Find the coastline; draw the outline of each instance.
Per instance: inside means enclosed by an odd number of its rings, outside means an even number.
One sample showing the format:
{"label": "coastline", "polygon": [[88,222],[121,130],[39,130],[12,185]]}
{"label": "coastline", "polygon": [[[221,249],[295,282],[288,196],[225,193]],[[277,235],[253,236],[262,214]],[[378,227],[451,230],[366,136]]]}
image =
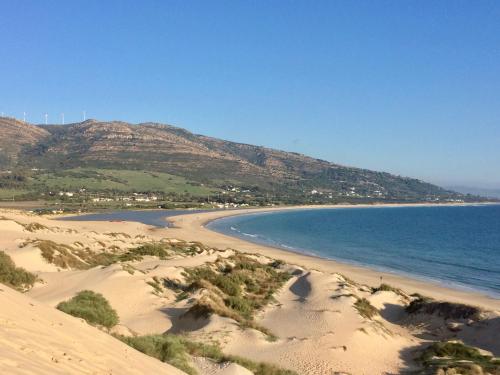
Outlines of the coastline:
{"label": "coastline", "polygon": [[[168,217],[167,219],[172,225],[164,235],[190,241],[199,241],[208,245],[223,249],[230,248],[252,253],[259,253],[264,255],[281,259],[286,262],[306,268],[325,272],[340,273],[359,283],[375,287],[383,282],[405,290],[408,294],[417,293],[437,299],[479,306],[486,309],[500,311],[500,300],[479,291],[458,289],[430,279],[422,279],[415,277],[377,270],[368,266],[357,265],[284,249],[267,245],[258,244],[211,230],[205,227],[208,223],[220,219],[238,215],[277,212],[275,211],[345,208],[364,208],[430,206],[437,206],[434,204],[384,204],[380,205],[357,205],[301,206],[279,207],[256,209],[247,209],[224,211],[214,211],[203,213],[197,213]],[[470,205],[470,204],[446,204],[450,206],[457,206]],[[159,231],[164,229],[153,229]]]}
{"label": "coastline", "polygon": [[[500,301],[477,293],[454,290],[425,282],[339,262],[256,244],[208,230],[205,225],[214,219],[247,213],[256,214],[278,210],[321,209],[325,206],[313,206],[201,212],[169,217],[175,228],[156,227],[137,221],[66,221],[15,210],[0,210],[3,218],[0,246],[17,266],[36,274],[42,282],[38,282],[24,295],[18,292],[0,293],[5,308],[0,317],[22,328],[26,321],[31,322],[28,329],[19,329],[7,338],[16,344],[6,357],[23,359],[23,363],[33,363],[34,357],[21,348],[39,341],[40,333],[55,325],[63,336],[59,347],[45,341],[39,348],[44,355],[38,362],[49,370],[57,366],[53,359],[67,363],[63,352],[79,359],[79,350],[71,344],[71,337],[81,334],[77,326],[57,323],[64,314],[53,308],[84,290],[91,290],[102,295],[116,311],[120,321],[116,328],[118,334],[136,336],[186,333],[191,341],[203,343],[218,343],[224,353],[293,370],[298,374],[317,375],[331,373],[365,374],[368,367],[373,374],[400,373],[421,369],[413,359],[415,353],[433,342],[455,339],[497,357],[500,349],[494,334],[499,331]],[[251,313],[256,326],[245,326],[236,309],[199,317],[188,315],[192,307],[205,303],[217,303],[220,294],[210,292],[211,280],[202,279],[209,284],[189,294],[189,298],[181,298],[177,287],[162,286],[161,280],[184,284],[186,271],[208,266],[220,275],[224,275],[222,264],[232,266],[241,258],[245,262],[265,264],[271,259],[281,259],[287,263],[279,268],[291,275],[273,294],[274,300]],[[44,258],[37,241],[47,241],[55,246],[55,251],[66,245],[75,256],[81,254],[82,247],[94,255],[109,251],[127,254],[133,249],[160,241],[175,245],[175,253],[163,259],[154,255],[90,267],[68,267]],[[465,320],[456,316],[406,313],[408,298],[390,290],[374,291],[364,285],[378,286],[382,282],[398,287],[409,293],[417,292],[440,300],[475,305],[483,309],[480,320]],[[257,269],[248,274],[264,294],[273,283]],[[13,297],[24,306],[43,305],[47,321],[40,321],[32,307],[14,310]],[[361,299],[377,310],[377,314],[369,316],[358,304]],[[207,361],[199,363],[199,373],[205,375],[220,374],[204,367]],[[118,352],[120,343],[110,337],[109,347]],[[93,348],[93,337],[87,336],[81,341]],[[236,257],[227,247],[243,253]],[[223,298],[228,297],[224,289],[220,289]],[[84,358],[91,358],[96,354],[86,353]],[[109,372],[105,366],[101,372]]]}

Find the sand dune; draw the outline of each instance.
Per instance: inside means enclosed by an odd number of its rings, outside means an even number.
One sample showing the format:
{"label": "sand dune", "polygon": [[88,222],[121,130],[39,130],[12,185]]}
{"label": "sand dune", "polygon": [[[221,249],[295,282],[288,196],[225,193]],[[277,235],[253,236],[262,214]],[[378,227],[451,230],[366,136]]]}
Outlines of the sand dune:
{"label": "sand dune", "polygon": [[38,301],[14,291],[3,285],[0,289],[0,357],[0,373],[5,374],[126,374],[183,374],[183,372],[140,353],[103,332],[79,320],[47,306]]}
{"label": "sand dune", "polygon": [[[251,244],[211,232],[203,227],[205,222],[225,213],[196,214],[171,218],[177,228],[169,229],[155,229],[136,223],[56,221],[16,211],[2,211],[0,246],[15,260],[16,264],[38,274],[43,281],[36,284],[25,296],[5,287],[0,294],[2,301],[2,322],[0,370],[21,373],[181,373],[131,349],[107,334],[52,308],[83,290],[92,290],[103,295],[119,315],[120,325],[114,328],[114,332],[128,335],[173,333],[182,334],[194,341],[219,344],[226,353],[275,364],[300,374],[317,375],[338,373],[361,374],[394,374],[418,369],[414,357],[422,347],[433,341],[454,338],[479,348],[485,353],[500,355],[500,346],[497,339],[500,328],[499,301],[481,295],[452,290],[391,275],[382,275],[385,281],[408,292],[477,305],[486,310],[481,321],[452,320],[432,315],[410,315],[404,311],[410,300],[407,294],[390,291],[375,291],[369,286],[379,286],[381,273]],[[292,275],[269,303],[255,315],[254,323],[274,333],[273,339],[261,330],[244,327],[232,318],[213,314],[205,317],[186,314],[188,310],[209,292],[203,288],[180,300],[177,286],[186,282],[186,271],[205,265],[209,266],[234,255],[236,251],[224,249],[235,249],[255,254],[249,257],[265,264],[273,259],[285,260],[281,270]],[[48,240],[97,253],[111,250],[122,253],[148,241],[158,241],[173,238],[186,241],[201,241],[209,246],[194,253],[173,255],[164,260],[150,255],[138,260],[84,269],[61,268],[47,262],[42,256],[35,240]],[[206,358],[192,357],[192,365],[203,375],[246,375],[252,372],[234,363],[216,363]],[[377,312],[372,316],[365,316],[356,306],[364,298]],[[27,230],[26,225],[35,222],[44,226],[34,230]],[[40,353],[29,356],[28,351]]]}

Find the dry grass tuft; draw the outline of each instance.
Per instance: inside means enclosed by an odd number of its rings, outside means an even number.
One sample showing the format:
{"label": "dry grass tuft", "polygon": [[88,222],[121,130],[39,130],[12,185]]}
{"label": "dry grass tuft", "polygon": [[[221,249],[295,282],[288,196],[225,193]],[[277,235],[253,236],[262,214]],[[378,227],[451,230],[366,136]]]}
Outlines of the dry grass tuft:
{"label": "dry grass tuft", "polygon": [[20,267],[16,267],[9,255],[2,251],[0,251],[0,282],[17,290],[21,291],[25,291],[31,288],[38,278],[33,274]]}

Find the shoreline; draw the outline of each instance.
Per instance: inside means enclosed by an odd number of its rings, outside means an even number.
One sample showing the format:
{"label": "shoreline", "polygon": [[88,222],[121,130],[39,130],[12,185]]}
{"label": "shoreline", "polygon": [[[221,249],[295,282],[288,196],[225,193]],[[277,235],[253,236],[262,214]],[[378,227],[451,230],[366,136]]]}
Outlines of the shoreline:
{"label": "shoreline", "polygon": [[[341,273],[357,282],[375,287],[385,283],[401,288],[410,294],[417,293],[437,299],[479,306],[491,310],[500,310],[500,299],[494,297],[477,290],[465,290],[461,288],[445,285],[438,280],[422,278],[412,275],[407,275],[379,270],[372,266],[352,264],[344,261],[325,258],[310,254],[293,251],[270,245],[258,244],[209,229],[205,226],[212,221],[233,216],[270,213],[279,211],[294,210],[345,208],[417,207],[442,206],[435,204],[381,204],[379,205],[354,205],[308,206],[299,206],[245,209],[225,211],[215,211],[174,216],[165,219],[172,224],[165,234],[181,239],[191,241],[199,241],[208,245],[223,249],[231,248],[247,252],[259,253],[268,256],[281,259],[286,262],[310,269],[335,273]],[[453,203],[445,206],[463,206],[493,204],[491,203],[473,204]],[[153,230],[165,230],[159,228]]]}
{"label": "shoreline", "polygon": [[[254,237],[238,231],[233,235],[231,231],[217,230],[208,226],[210,224],[219,221],[223,221],[232,217],[239,216],[252,216],[265,215],[274,213],[273,211],[269,212],[265,211],[263,212],[252,212],[233,215],[228,215],[205,222],[204,225],[208,230],[260,246],[269,247],[274,249],[312,257],[321,260],[333,261],[342,264],[366,269],[372,272],[376,272],[398,276],[424,282],[428,282],[444,288],[447,288],[470,293],[478,293],[490,298],[500,300],[500,292],[493,291],[470,286],[464,283],[457,282],[401,271],[382,266],[374,265],[348,259],[342,259],[320,255],[310,249],[298,247],[290,247],[283,244],[268,242],[265,240],[260,241],[258,240],[247,239],[245,236]],[[452,205],[453,207],[468,206],[478,206],[476,205],[467,204],[463,205]],[[384,204],[374,207],[359,207],[362,208],[384,208]],[[435,207],[438,205],[419,205],[422,207]],[[297,211],[303,210],[306,211],[311,208],[297,208]],[[348,209],[352,207],[339,207],[342,209]],[[406,204],[400,207],[403,208],[408,206]],[[395,206],[387,208],[399,208]],[[332,207],[328,207],[327,209],[332,209]],[[279,209],[274,212],[279,212]]]}

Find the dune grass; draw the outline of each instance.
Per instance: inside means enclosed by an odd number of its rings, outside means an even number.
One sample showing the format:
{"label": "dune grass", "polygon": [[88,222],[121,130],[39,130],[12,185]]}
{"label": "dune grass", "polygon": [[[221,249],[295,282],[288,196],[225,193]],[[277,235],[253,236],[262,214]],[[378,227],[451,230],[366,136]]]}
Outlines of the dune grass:
{"label": "dune grass", "polygon": [[89,290],[84,290],[79,293],[68,301],[62,302],[57,305],[57,309],[58,309],[70,315],[84,319],[90,324],[103,326],[107,328],[111,328],[120,322],[116,312],[102,295]]}
{"label": "dune grass", "polygon": [[372,289],[372,294],[381,291],[389,291],[394,293],[400,296],[407,298],[407,295],[400,289],[392,286],[388,284],[382,283],[379,287],[373,288]]}
{"label": "dune grass", "polygon": [[25,229],[26,230],[30,232],[35,232],[41,230],[47,230],[51,229],[42,224],[34,222],[26,224],[23,225]]}
{"label": "dune grass", "polygon": [[217,363],[232,362],[236,363],[250,370],[256,375],[297,375],[294,371],[282,369],[277,366],[268,363],[256,362],[238,356],[228,355],[224,354],[219,346],[200,343],[188,340],[185,337],[169,334],[163,335],[152,335],[132,337],[116,336],[121,340],[137,350],[142,352],[147,355],[168,363],[180,369],[190,375],[196,375],[197,371],[190,365],[190,356],[208,358]]}
{"label": "dune grass", "polygon": [[90,266],[79,256],[75,254],[79,253],[81,255],[83,254],[83,250],[79,249],[74,249],[71,245],[60,244],[50,240],[37,240],[34,245],[40,249],[42,257],[47,260],[47,262],[51,263],[61,268],[87,269]]}
{"label": "dune grass", "polygon": [[150,335],[146,336],[129,337],[121,336],[117,336],[119,339],[135,349],[149,356],[159,359],[160,361],[168,363],[190,375],[196,375],[197,371],[191,366],[189,356],[184,341],[180,338],[174,335]]}
{"label": "dune grass", "polygon": [[143,256],[153,256],[157,257],[161,259],[165,259],[169,256],[169,252],[170,246],[168,243],[156,242],[149,243],[145,243],[133,249],[131,249],[117,258],[121,261],[133,261],[142,260]]}
{"label": "dune grass", "polygon": [[[181,241],[173,243],[167,241],[147,242],[121,253],[116,252],[117,248],[112,246],[100,252],[93,251],[88,248],[82,248],[83,244],[74,243],[74,246],[59,243],[49,240],[35,240],[30,242],[40,249],[42,257],[48,262],[65,269],[87,269],[98,266],[108,266],[114,263],[140,261],[145,256],[153,256],[163,260],[167,259],[170,255],[181,254],[179,255],[191,256],[207,249],[207,248],[200,244]],[[102,242],[100,246],[105,247]]]}
{"label": "dune grass", "polygon": [[420,295],[406,307],[406,311],[410,314],[415,314],[419,313],[424,314],[436,314],[445,319],[452,319],[456,320],[461,319],[481,320],[482,310],[477,307],[458,303],[444,302],[436,301],[428,297],[424,297]]}
{"label": "dune grass", "polygon": [[434,370],[441,369],[454,373],[466,375],[473,375],[478,374],[478,366],[483,372],[496,375],[500,375],[500,360],[481,354],[478,349],[465,345],[460,342],[435,342],[424,350],[419,358],[419,360],[425,368]]}
{"label": "dune grass", "polygon": [[274,263],[268,264],[263,264],[243,254],[238,253],[225,259],[219,258],[215,264],[202,266],[186,270],[186,279],[188,284],[182,295],[185,299],[189,294],[201,289],[209,291],[208,296],[197,301],[187,313],[197,317],[207,316],[213,313],[236,320],[243,327],[249,327],[257,329],[268,335],[273,335],[266,329],[254,323],[254,313],[270,302],[274,294],[290,277],[289,273],[280,271]]}
{"label": "dune grass", "polygon": [[25,291],[33,286],[33,285],[37,279],[36,275],[33,274],[20,267],[17,267],[8,254],[7,255],[4,251],[0,251],[0,282],[8,286],[20,291]]}
{"label": "dune grass", "polygon": [[356,302],[354,303],[354,307],[356,308],[360,315],[368,319],[371,319],[379,313],[377,309],[365,298],[358,298]]}
{"label": "dune grass", "polygon": [[191,242],[180,241],[176,242],[160,241],[156,242],[151,242],[145,243],[122,254],[116,257],[116,261],[126,262],[127,261],[138,261],[142,260],[144,256],[152,256],[164,260],[173,255],[181,255],[190,256],[195,255],[209,248],[196,242],[191,243]]}

